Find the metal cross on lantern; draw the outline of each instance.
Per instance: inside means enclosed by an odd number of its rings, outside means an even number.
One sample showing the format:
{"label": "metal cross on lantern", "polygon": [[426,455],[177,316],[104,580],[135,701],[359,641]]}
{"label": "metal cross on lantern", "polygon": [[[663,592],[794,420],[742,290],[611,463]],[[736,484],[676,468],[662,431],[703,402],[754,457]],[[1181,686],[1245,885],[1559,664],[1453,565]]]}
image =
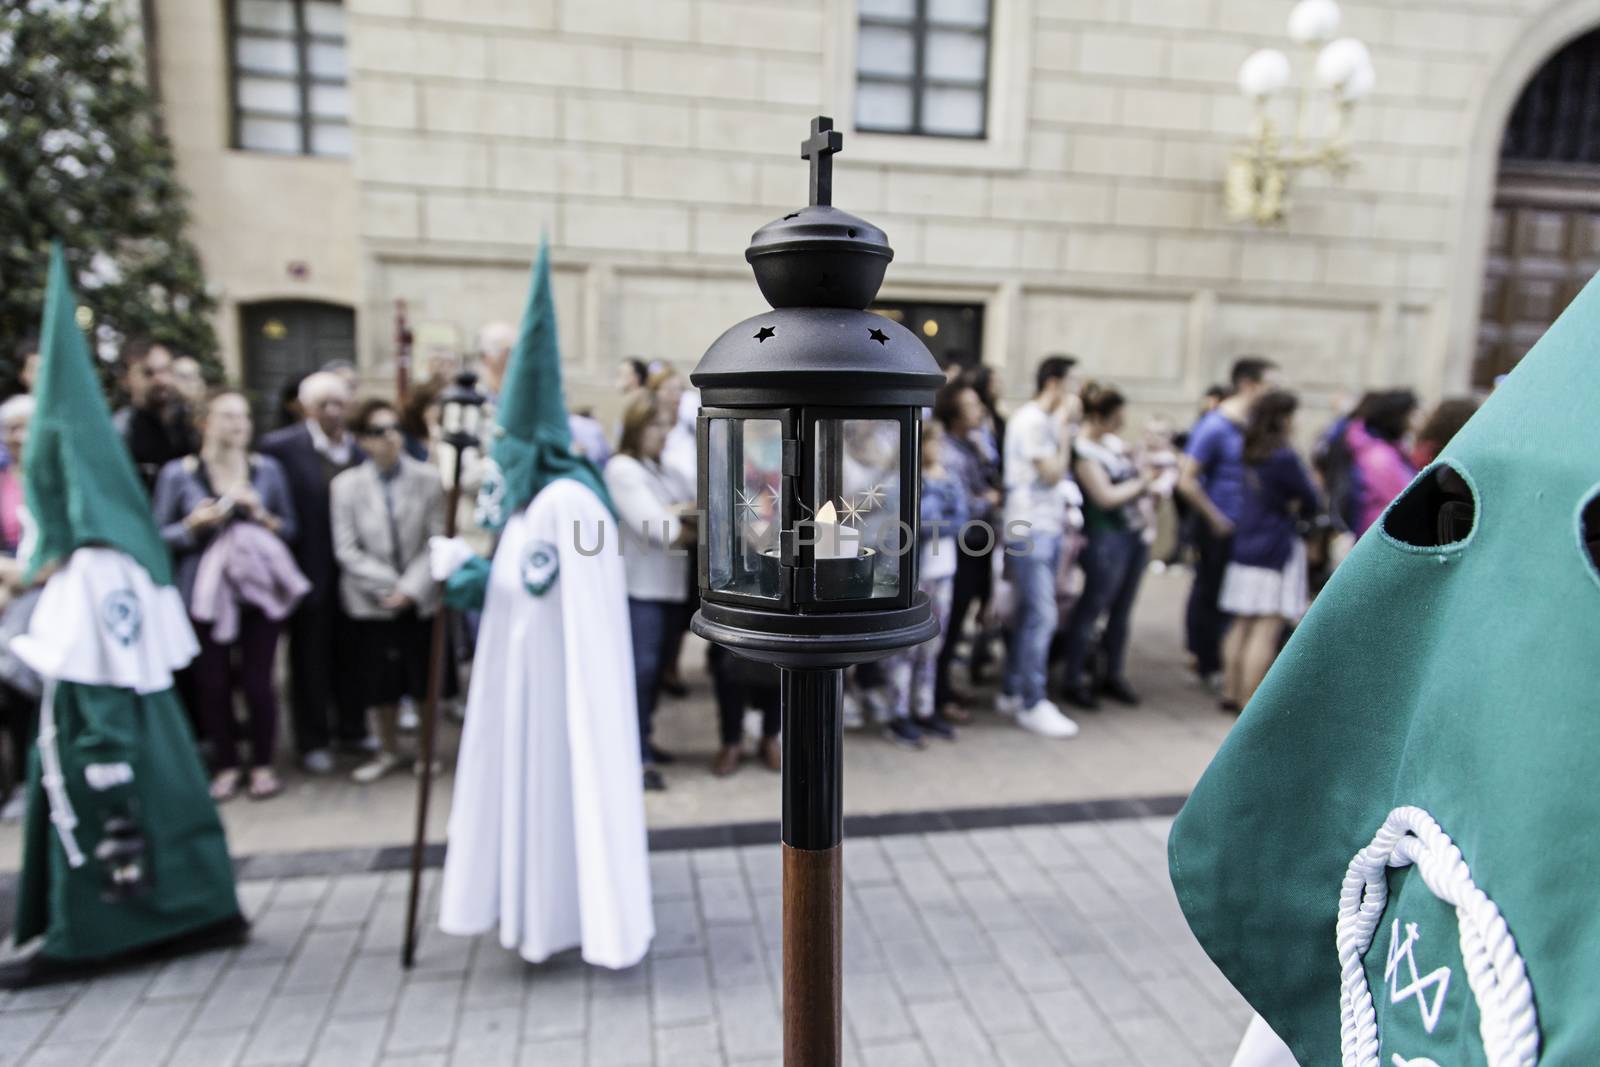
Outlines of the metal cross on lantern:
{"label": "metal cross on lantern", "polygon": [[701,605],[692,629],[736,653],[780,668],[783,772],[783,942],[785,1062],[788,1067],[837,1067],[841,1060],[842,774],[842,670],[936,637],[939,629],[916,579],[921,414],[945,380],[932,356],[911,330],[865,310],[875,297],[893,253],[882,230],[832,206],[832,155],[843,147],[830,118],[817,117],[800,155],[811,162],[811,204],[757,230],[745,255],[772,310],[731,327],[708,350],[690,379],[700,390],[698,497],[706,525],[699,547]]}
{"label": "metal cross on lantern", "polygon": [[810,205],[815,206],[832,206],[832,155],[842,150],[843,134],[834,130],[832,118],[818,116],[811,121],[811,136],[802,143],[801,158],[810,160]]}

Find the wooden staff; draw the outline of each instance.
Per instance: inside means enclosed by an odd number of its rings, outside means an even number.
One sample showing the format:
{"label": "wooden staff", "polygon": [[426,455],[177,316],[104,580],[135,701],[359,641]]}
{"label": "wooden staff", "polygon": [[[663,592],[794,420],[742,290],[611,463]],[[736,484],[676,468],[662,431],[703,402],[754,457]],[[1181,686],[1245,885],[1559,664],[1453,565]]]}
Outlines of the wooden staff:
{"label": "wooden staff", "polygon": [[843,915],[842,726],[842,669],[792,669],[780,671],[783,757],[782,896],[784,1067],[839,1067],[842,1061],[842,919]]}
{"label": "wooden staff", "polygon": [[406,301],[398,298],[395,302],[395,360],[397,405],[403,412],[409,403],[410,370],[412,361],[413,335],[408,323]]}
{"label": "wooden staff", "polygon": [[[433,620],[429,667],[429,681],[420,729],[420,768],[415,829],[410,866],[410,880],[402,958],[403,967],[408,969],[413,965],[416,943],[416,926],[432,779],[438,709],[446,666],[448,610],[442,600]],[[459,426],[452,426],[447,413],[444,443],[452,448],[451,477],[446,506],[445,536],[452,539],[456,535],[464,452],[477,445],[475,418],[470,432]],[[478,409],[484,401],[474,388],[476,375],[468,370],[458,375],[456,384],[444,397],[446,408],[456,404],[456,417],[459,422],[463,405]]]}

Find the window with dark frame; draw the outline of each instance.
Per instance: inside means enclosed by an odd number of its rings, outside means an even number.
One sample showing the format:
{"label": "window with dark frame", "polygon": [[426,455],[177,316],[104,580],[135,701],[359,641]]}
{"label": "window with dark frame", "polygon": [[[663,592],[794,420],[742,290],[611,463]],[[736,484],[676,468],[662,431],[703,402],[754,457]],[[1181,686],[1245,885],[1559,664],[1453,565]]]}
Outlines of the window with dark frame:
{"label": "window with dark frame", "polygon": [[1508,121],[1502,142],[1502,161],[1511,164],[1532,164],[1536,166],[1593,166],[1600,163],[1600,41],[1600,31],[1591,31],[1566,45],[1545,63],[1526,85]]}
{"label": "window with dark frame", "polygon": [[340,0],[228,0],[234,147],[244,150],[346,158],[350,154],[349,97],[344,8]]}
{"label": "window with dark frame", "polygon": [[855,128],[862,131],[984,140],[987,130],[992,0],[859,0]]}

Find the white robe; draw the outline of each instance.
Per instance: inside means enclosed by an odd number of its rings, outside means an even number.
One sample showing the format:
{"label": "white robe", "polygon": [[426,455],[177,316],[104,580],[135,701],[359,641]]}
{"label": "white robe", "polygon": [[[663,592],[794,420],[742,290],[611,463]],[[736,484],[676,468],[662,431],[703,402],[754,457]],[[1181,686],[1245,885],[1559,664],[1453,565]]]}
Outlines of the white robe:
{"label": "white robe", "polygon": [[[458,762],[443,878],[440,926],[446,933],[471,936],[499,926],[501,944],[534,963],[578,945],[589,964],[626,968],[642,960],[654,933],[629,620],[623,562],[615,550],[616,525],[594,492],[576,481],[564,478],[549,485],[505,527],[493,561],[477,646]],[[552,576],[533,555],[543,545],[560,564],[542,596],[529,591]],[[585,557],[578,544],[592,551],[603,523],[607,539],[605,551]]]}
{"label": "white robe", "polygon": [[1292,1052],[1270,1027],[1260,1015],[1254,1015],[1230,1067],[1298,1067]]}

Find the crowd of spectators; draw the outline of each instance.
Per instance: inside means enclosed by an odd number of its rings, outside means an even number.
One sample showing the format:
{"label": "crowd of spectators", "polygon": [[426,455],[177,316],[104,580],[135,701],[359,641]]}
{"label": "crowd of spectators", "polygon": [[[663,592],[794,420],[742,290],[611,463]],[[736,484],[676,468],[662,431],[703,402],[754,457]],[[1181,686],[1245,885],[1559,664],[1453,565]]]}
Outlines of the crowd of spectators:
{"label": "crowd of spectators", "polygon": [[[846,722],[913,751],[950,740],[976,715],[991,711],[1044,738],[1068,739],[1080,729],[1061,703],[1080,713],[1141,700],[1129,671],[1131,619],[1145,573],[1180,563],[1194,568],[1184,627],[1194,671],[1227,711],[1247,703],[1324,575],[1472,414],[1473,400],[1446,400],[1423,422],[1409,390],[1365,395],[1321,434],[1309,465],[1296,450],[1298,401],[1268,359],[1238,359],[1227,386],[1208,390],[1199,420],[1184,434],[1157,417],[1130,431],[1127,399],[1113,383],[1083,379],[1072,356],[1049,356],[1034,369],[1031,398],[1003,416],[992,369],[954,364],[922,427],[919,581],[939,623],[939,636],[881,662],[853,668],[846,682]],[[258,435],[245,393],[206,385],[198,363],[158,343],[134,339],[122,351],[116,424],[152,497],[152,508],[202,649],[180,686],[213,769],[213,797],[265,800],[279,793],[279,641],[286,635],[290,734],[299,766],[312,775],[345,769],[364,785],[413,763],[403,737],[427,688],[428,630],[440,598],[428,574],[428,539],[444,530],[449,448],[439,440],[439,376],[416,384],[403,407],[385,399],[358,400],[355,367],[339,361],[299,380],[280,397],[282,424]],[[601,467],[617,516],[625,566],[645,787],[664,790],[673,755],[656,743],[655,713],[661,699],[687,691],[678,664],[696,601],[696,396],[674,367],[630,357],[617,365],[622,418],[609,428],[585,412],[569,417],[575,447]],[[709,648],[706,660],[717,710],[715,775],[732,775],[748,757],[780,770],[777,669]],[[0,640],[31,607],[17,558],[24,537],[21,474],[37,355],[18,353],[21,388],[0,406]],[[0,655],[0,709],[12,753],[25,752],[31,732],[30,692]],[[492,408],[516,334],[494,322],[479,331],[477,369]],[[469,521],[483,458],[464,458],[459,528],[485,553],[493,537]],[[459,692],[456,670],[471,652],[470,620],[451,629],[445,696]],[[1168,545],[1152,564],[1158,535]]]}

